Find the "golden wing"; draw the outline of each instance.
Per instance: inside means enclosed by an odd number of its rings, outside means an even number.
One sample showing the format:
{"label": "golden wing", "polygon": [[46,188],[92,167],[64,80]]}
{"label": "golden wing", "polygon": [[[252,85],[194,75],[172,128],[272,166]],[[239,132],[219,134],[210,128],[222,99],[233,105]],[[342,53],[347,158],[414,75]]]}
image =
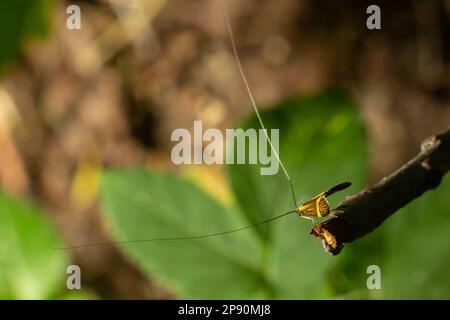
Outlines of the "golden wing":
{"label": "golden wing", "polygon": [[331,211],[329,204],[326,198],[339,191],[341,191],[351,186],[351,182],[345,182],[335,186],[328,190],[305,202],[300,205],[296,210],[299,215],[313,217],[321,217],[329,215]]}
{"label": "golden wing", "polygon": [[330,207],[328,202],[325,197],[326,196],[321,196],[317,198],[316,204],[317,216],[319,217],[324,216],[328,216],[326,215],[330,214]]}
{"label": "golden wing", "polygon": [[311,199],[301,204],[296,210],[296,212],[300,215],[309,216],[313,216],[311,217],[317,216],[316,206],[316,202],[317,198],[318,197]]}
{"label": "golden wing", "polygon": [[324,195],[325,194],[321,194],[321,195],[314,197],[314,198],[303,203],[296,209],[296,212],[301,215],[314,217],[318,217],[327,216],[331,212],[329,204]]}

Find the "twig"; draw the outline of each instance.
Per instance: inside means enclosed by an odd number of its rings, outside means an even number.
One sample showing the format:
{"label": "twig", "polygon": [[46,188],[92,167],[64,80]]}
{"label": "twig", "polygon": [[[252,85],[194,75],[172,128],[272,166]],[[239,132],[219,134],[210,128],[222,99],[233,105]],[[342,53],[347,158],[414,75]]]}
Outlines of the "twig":
{"label": "twig", "polygon": [[446,131],[426,139],[421,146],[421,152],[402,167],[389,176],[384,178],[374,186],[363,190],[346,198],[331,214],[331,218],[315,226],[309,233],[321,239],[325,250],[332,255],[338,255],[345,244],[352,242],[371,232],[384,222],[392,214],[428,190],[437,188],[443,177],[450,168],[450,127]]}

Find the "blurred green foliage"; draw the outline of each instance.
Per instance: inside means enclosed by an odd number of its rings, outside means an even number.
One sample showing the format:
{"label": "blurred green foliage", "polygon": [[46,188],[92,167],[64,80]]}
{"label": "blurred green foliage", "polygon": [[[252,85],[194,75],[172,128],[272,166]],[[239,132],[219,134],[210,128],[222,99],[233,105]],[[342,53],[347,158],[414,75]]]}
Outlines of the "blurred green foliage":
{"label": "blurred green foliage", "polygon": [[[381,254],[382,258],[380,266],[385,270],[383,282],[384,286],[382,298],[426,299],[450,299],[450,276],[448,269],[450,262],[450,221],[448,217],[450,210],[450,177],[447,175],[439,187],[434,191],[428,192],[390,218],[380,230],[379,234],[383,237],[383,249]],[[362,253],[356,245],[354,249],[357,257]],[[365,241],[372,241],[369,236]]]}
{"label": "blurred green foliage", "polygon": [[[63,245],[54,227],[44,213],[35,205],[24,199],[14,199],[7,195],[0,193],[0,299],[85,299],[91,297],[86,293],[65,290],[66,269],[69,264],[68,251],[54,249]],[[53,8],[55,4],[54,0],[8,0],[0,2],[0,74],[5,73],[15,62],[20,56],[23,45],[32,39],[45,36],[49,33]]]}
{"label": "blurred green foliage", "polygon": [[[140,169],[111,171],[105,175],[103,181],[103,202],[108,221],[117,240],[124,240],[169,237],[190,236],[221,231],[246,224],[246,222],[237,210],[224,208],[194,185],[168,174],[158,175]],[[261,273],[261,241],[252,230],[221,237],[199,240],[135,243],[123,245],[122,249],[131,256],[134,262],[147,273],[160,278],[183,296],[193,298],[207,297],[211,298],[232,297],[244,298],[249,297],[263,297],[264,283]]]}
{"label": "blurred green foliage", "polygon": [[[365,133],[357,111],[349,100],[339,91],[332,90],[301,99],[294,99],[283,103],[273,110],[262,114],[267,128],[280,128],[280,154],[295,185],[298,204],[339,183],[350,180],[353,184],[351,188],[330,197],[330,203],[334,208],[345,195],[360,189],[364,184],[367,172],[366,167],[367,159]],[[269,252],[271,263],[269,271],[272,277],[278,284],[277,297],[289,299],[298,298],[323,298],[332,296],[326,277],[327,271],[333,268],[336,259],[325,254],[318,241],[308,234],[312,226],[311,222],[293,215],[281,221],[265,225],[258,229]],[[229,169],[231,184],[244,214],[252,223],[289,210],[294,207],[289,185],[281,171],[275,176],[260,176],[259,166],[244,165],[231,165]],[[244,123],[244,128],[258,128],[257,120],[254,116]]]}
{"label": "blurred green foliage", "polygon": [[0,41],[1,45],[0,56],[0,73],[3,73],[19,55],[24,42],[33,38],[47,35],[50,29],[51,17],[52,10],[55,2],[54,0],[41,0],[37,1],[31,0],[7,0],[5,1],[0,1]]}
{"label": "blurred green foliage", "polygon": [[[345,247],[330,280],[333,284],[337,293],[353,298],[415,299],[450,299],[450,276],[447,271],[450,264],[450,247],[449,243],[450,225],[448,214],[450,207],[450,179],[447,175],[440,187],[434,191],[428,192],[405,207],[391,217],[377,230],[363,238]],[[365,286],[367,277],[366,271],[367,265],[380,265],[381,270],[382,290],[375,290],[367,291]]]}
{"label": "blurred green foliage", "polygon": [[[321,298],[335,295],[326,276],[338,260],[324,253],[319,243],[308,234],[312,223],[293,214],[263,227],[207,239],[123,244],[122,249],[149,275],[159,277],[185,298]],[[244,226],[293,209],[293,203],[288,184],[280,172],[274,176],[260,176],[259,165],[230,165],[228,169],[231,185],[238,202],[233,208],[225,208],[191,183],[169,174],[163,175],[141,169],[111,171],[105,175],[102,184],[102,196],[104,209],[112,231],[118,240],[192,236],[224,231]],[[294,181],[302,201],[337,183],[348,180],[354,183],[352,188],[331,199],[334,206],[344,195],[361,188],[366,178],[366,144],[363,127],[353,106],[342,94],[336,91],[330,91],[312,97],[288,101],[272,111],[262,114],[268,128],[281,128],[280,139],[280,152]],[[253,117],[243,124],[243,128],[252,127],[258,128],[256,121]]]}
{"label": "blurred green foliage", "polygon": [[38,299],[59,298],[63,297],[66,276],[65,271],[68,265],[68,258],[67,251],[55,250],[56,247],[61,247],[62,243],[55,230],[39,208],[25,200],[19,200],[13,199],[6,195],[0,193],[0,299]]}

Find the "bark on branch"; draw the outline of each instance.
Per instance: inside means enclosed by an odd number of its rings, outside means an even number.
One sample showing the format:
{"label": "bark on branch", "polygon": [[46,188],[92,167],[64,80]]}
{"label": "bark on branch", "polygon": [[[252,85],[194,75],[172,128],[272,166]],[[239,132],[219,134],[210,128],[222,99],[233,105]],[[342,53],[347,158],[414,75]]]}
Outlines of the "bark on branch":
{"label": "bark on branch", "polygon": [[342,250],[343,246],[371,232],[384,222],[389,216],[428,190],[438,187],[443,177],[450,168],[450,127],[446,131],[426,139],[421,146],[421,152],[402,167],[389,176],[384,178],[374,186],[363,190],[344,199],[342,203],[332,212],[331,218],[315,226],[309,233],[321,239],[325,250],[333,255],[337,255]]}

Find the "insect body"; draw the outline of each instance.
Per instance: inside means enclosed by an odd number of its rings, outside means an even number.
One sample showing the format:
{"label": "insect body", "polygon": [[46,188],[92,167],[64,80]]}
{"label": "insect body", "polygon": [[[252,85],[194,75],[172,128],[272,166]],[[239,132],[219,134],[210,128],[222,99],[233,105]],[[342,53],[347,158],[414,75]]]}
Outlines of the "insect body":
{"label": "insect body", "polygon": [[330,214],[331,211],[330,206],[326,198],[339,191],[341,191],[349,187],[352,184],[349,182],[345,182],[340,184],[339,184],[326,191],[321,193],[313,198],[303,203],[295,210],[300,216],[309,217],[313,218],[314,217],[324,217]]}

